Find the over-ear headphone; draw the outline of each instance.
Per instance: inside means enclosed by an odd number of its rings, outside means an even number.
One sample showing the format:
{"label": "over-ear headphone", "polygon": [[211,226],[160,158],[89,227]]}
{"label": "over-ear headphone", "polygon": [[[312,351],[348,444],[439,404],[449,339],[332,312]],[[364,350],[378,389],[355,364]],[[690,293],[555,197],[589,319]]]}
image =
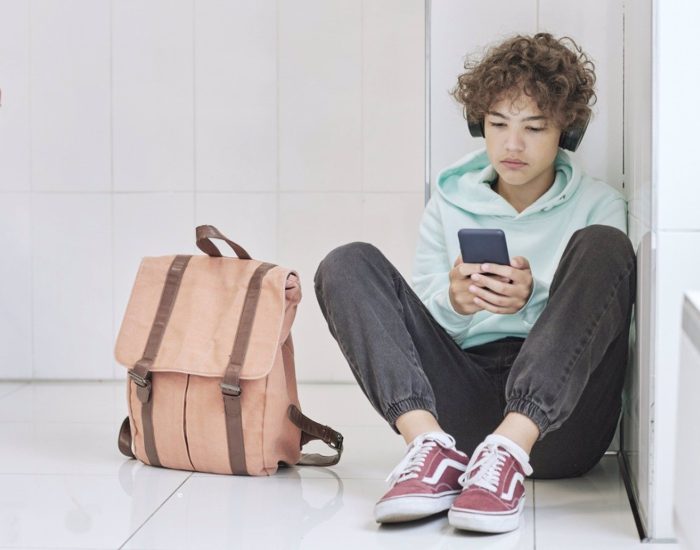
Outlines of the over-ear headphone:
{"label": "over-ear headphone", "polygon": [[[574,126],[570,127],[564,131],[562,131],[559,142],[559,147],[569,150],[573,152],[577,149],[584,135],[590,120],[590,113],[581,126]],[[468,118],[467,117],[470,134],[474,137],[484,137],[484,120],[475,121]]]}

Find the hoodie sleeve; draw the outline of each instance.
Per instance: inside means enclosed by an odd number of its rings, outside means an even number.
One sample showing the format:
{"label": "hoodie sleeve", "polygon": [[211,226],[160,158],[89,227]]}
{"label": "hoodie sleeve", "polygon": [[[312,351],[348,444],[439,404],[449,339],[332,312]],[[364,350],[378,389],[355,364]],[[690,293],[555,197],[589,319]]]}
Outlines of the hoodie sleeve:
{"label": "hoodie sleeve", "polygon": [[614,199],[606,202],[592,211],[588,219],[588,225],[598,224],[611,226],[619,229],[626,234],[628,234],[627,225],[627,203],[623,197],[617,195]]}
{"label": "hoodie sleeve", "polygon": [[437,197],[435,195],[428,203],[423,213],[420,225],[412,276],[414,290],[418,296],[438,323],[439,323],[454,340],[465,334],[474,315],[464,315],[456,312],[452,306],[449,296],[449,273],[453,265],[454,259],[450,259],[447,250]]}

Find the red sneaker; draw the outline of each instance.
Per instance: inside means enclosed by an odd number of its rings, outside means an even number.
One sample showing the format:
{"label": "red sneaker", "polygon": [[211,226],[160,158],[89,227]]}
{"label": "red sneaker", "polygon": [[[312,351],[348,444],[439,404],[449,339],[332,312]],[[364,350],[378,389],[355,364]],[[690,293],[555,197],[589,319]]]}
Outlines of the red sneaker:
{"label": "red sneaker", "polygon": [[448,514],[449,524],[456,528],[476,531],[496,533],[511,531],[517,528],[525,503],[525,495],[524,478],[532,473],[528,455],[516,444],[507,438],[492,433],[476,449],[466,471],[459,480],[465,488],[454,502]]}
{"label": "red sneaker", "polygon": [[378,523],[397,522],[415,520],[448,510],[462,488],[459,479],[466,470],[469,461],[467,455],[455,448],[455,442],[451,435],[440,432],[430,432],[417,437],[410,445],[405,456],[387,478],[393,486],[375,505],[375,518]]}

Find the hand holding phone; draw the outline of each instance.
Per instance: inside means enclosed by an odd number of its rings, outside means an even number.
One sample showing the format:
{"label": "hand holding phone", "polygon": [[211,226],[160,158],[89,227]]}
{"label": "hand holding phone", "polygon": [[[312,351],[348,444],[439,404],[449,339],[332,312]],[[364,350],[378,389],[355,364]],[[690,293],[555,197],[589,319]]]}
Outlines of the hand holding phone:
{"label": "hand holding phone", "polygon": [[[450,274],[450,284],[449,295],[453,308],[461,314],[471,314],[483,310],[504,314],[518,312],[524,305],[532,292],[533,281],[528,260],[520,256],[510,260],[505,240],[505,235],[502,230],[473,229],[462,229],[458,233],[462,254],[455,262]],[[488,269],[483,269],[484,264],[488,264]]]}

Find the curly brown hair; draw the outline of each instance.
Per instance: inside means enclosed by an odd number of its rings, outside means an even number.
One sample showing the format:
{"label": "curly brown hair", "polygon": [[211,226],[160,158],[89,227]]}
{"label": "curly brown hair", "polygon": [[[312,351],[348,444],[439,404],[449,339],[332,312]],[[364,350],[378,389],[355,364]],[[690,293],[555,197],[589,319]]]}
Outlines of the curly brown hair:
{"label": "curly brown hair", "polygon": [[[538,33],[533,36],[517,35],[488,49],[481,60],[469,55],[464,64],[466,72],[458,76],[457,86],[449,92],[463,107],[463,117],[469,121],[482,122],[491,105],[504,98],[513,101],[522,93],[532,97],[541,111],[563,130],[573,126],[582,126],[592,113],[589,104],[594,105],[597,99],[593,89],[596,80],[594,63],[570,37],[554,38],[550,33]],[[570,41],[573,49],[568,48],[565,41]]]}

